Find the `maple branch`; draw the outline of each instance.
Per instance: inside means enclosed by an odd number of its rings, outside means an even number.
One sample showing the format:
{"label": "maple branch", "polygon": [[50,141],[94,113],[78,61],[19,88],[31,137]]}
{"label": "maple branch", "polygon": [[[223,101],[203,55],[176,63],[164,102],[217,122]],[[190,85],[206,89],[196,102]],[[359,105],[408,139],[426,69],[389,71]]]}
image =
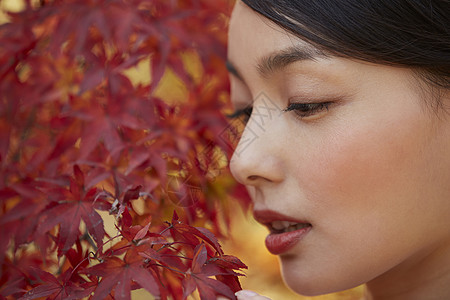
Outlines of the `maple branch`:
{"label": "maple branch", "polygon": [[86,230],[82,237],[81,236],[81,240],[85,240],[93,247],[95,251],[99,251],[98,250],[97,246],[89,234],[87,230]]}
{"label": "maple branch", "polygon": [[79,266],[81,266],[82,263],[89,259],[89,256],[85,257],[82,261],[80,261],[77,265],[72,271],[69,277],[70,278],[72,277],[75,271],[76,270],[77,270]]}
{"label": "maple branch", "polygon": [[183,275],[186,275],[186,272],[185,272],[171,268],[171,267],[163,265],[156,263],[151,263],[153,264],[149,264],[152,265],[157,266],[170,270],[174,272],[179,273]]}
{"label": "maple branch", "polygon": [[101,245],[102,247],[106,244],[110,242],[114,239],[119,238],[117,237],[122,237],[122,234],[118,234],[120,235],[117,235],[111,238],[106,241]]}
{"label": "maple branch", "polygon": [[172,246],[176,244],[186,245],[190,245],[191,247],[191,244],[187,242],[179,241],[175,241],[173,242],[164,244],[161,248],[156,251],[158,251],[162,250],[164,248],[172,248],[174,250],[180,250],[173,247]]}
{"label": "maple branch", "polygon": [[173,228],[174,228],[173,224],[169,222],[166,221],[165,223],[169,225],[169,226],[160,232],[159,234],[162,235],[169,230]]}
{"label": "maple branch", "polygon": [[185,256],[183,255],[177,255],[169,254],[165,254],[162,256],[169,257],[176,257],[188,260],[192,260],[191,261],[194,259]]}
{"label": "maple branch", "polygon": [[116,252],[118,252],[127,248],[129,248],[133,245],[128,244],[128,245],[122,247],[117,249],[112,250],[111,252],[112,254],[110,255],[112,255]]}
{"label": "maple branch", "polygon": [[123,235],[117,235],[113,237],[104,242],[96,251],[95,253],[91,251],[92,252],[89,252],[93,254],[93,258],[96,259],[100,261],[101,259],[97,257],[98,253],[99,250],[103,248],[104,245],[110,242],[114,239],[118,237],[120,237]]}

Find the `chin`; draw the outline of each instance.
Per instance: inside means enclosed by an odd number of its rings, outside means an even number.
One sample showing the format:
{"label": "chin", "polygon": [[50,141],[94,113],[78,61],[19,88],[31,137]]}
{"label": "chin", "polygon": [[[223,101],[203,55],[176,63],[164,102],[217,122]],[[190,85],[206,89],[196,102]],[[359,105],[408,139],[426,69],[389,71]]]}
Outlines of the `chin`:
{"label": "chin", "polygon": [[321,282],[318,281],[310,282],[310,280],[296,280],[296,278],[290,278],[286,279],[286,276],[283,275],[283,279],[286,285],[294,292],[301,295],[310,297],[327,294],[335,292],[340,291],[340,289],[333,289],[328,286],[324,286]]}
{"label": "chin", "polygon": [[295,266],[289,262],[283,262],[283,258],[280,259],[282,270],[281,270],[283,280],[288,287],[293,291],[298,294],[311,297],[321,295],[333,293],[353,288],[363,283],[364,282],[349,282],[348,278],[346,278],[344,273],[338,274],[334,274],[327,272],[320,272],[316,270],[310,272],[305,268]]}

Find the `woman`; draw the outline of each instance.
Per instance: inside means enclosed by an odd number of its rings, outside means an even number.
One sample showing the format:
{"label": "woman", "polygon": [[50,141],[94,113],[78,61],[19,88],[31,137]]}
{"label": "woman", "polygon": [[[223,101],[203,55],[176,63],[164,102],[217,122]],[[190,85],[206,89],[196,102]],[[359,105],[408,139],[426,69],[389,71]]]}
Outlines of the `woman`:
{"label": "woman", "polygon": [[[252,198],[255,219],[270,229],[265,243],[268,250],[279,257],[284,281],[295,292],[305,295],[319,295],[347,289],[366,283],[365,299],[450,299],[450,1],[410,0],[293,0],[289,1],[243,0],[236,3],[230,23],[228,64],[231,75],[232,101],[236,109],[234,116],[245,118],[246,126],[230,164],[232,172],[236,179],[247,187]],[[237,293],[239,299],[268,299],[249,291]]]}

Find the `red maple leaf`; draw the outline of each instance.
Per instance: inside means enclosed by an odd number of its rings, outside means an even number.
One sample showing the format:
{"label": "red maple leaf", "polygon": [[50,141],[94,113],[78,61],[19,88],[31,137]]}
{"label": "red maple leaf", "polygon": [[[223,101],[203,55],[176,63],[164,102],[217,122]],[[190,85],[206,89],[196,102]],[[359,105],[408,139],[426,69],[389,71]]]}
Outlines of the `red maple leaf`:
{"label": "red maple leaf", "polygon": [[70,190],[64,189],[60,189],[60,200],[51,207],[43,212],[43,218],[38,228],[39,233],[46,233],[59,223],[60,229],[57,241],[58,251],[58,256],[60,256],[68,251],[78,238],[81,219],[85,222],[88,232],[100,246],[105,234],[103,220],[100,215],[96,212],[95,208],[103,209],[107,208],[105,204],[100,201],[96,201],[96,197],[99,192],[97,188],[92,188],[84,193],[84,177],[79,167],[74,167],[75,178],[71,178],[71,183]]}
{"label": "red maple leaf", "polygon": [[88,273],[92,275],[101,276],[102,278],[94,293],[92,300],[103,300],[114,290],[114,298],[118,300],[125,299],[131,299],[132,282],[136,283],[141,287],[150,292],[153,296],[158,297],[160,294],[159,286],[152,272],[144,267],[142,259],[138,256],[126,255],[123,261],[117,257],[107,257],[104,262],[93,267],[87,270]]}
{"label": "red maple leaf", "polygon": [[243,276],[243,274],[235,272],[234,270],[239,270],[248,268],[244,263],[234,256],[228,255],[220,255],[222,256],[214,257],[208,260],[208,264],[204,268],[204,273],[214,275],[216,279],[224,283],[234,291],[232,292],[236,292],[242,289],[239,281],[238,276]]}
{"label": "red maple leaf", "polygon": [[69,280],[72,275],[72,269],[69,269],[61,275],[62,281],[58,280],[55,276],[50,273],[41,270],[36,268],[32,268],[38,280],[43,283],[35,287],[29,291],[19,299],[22,300],[29,300],[44,297],[48,297],[45,299],[63,299],[67,300],[76,299],[80,299],[85,297],[89,295],[93,290],[95,286],[88,283],[83,286],[78,285]]}
{"label": "red maple leaf", "polygon": [[190,226],[179,221],[179,218],[175,210],[174,212],[170,228],[171,234],[174,239],[178,241],[183,241],[192,246],[195,247],[200,243],[200,239],[206,242],[213,247],[213,248],[219,255],[223,254],[223,251],[217,239],[211,232],[204,228]]}
{"label": "red maple leaf", "polygon": [[[224,254],[215,236],[202,225],[220,234],[219,220],[229,221],[226,197],[233,184],[229,173],[221,173],[214,150],[230,154],[230,143],[222,132],[226,124],[221,112],[226,107],[227,73],[223,63],[226,56],[226,15],[231,9],[229,0],[174,0],[113,0],[42,0],[35,3],[27,0],[22,12],[8,14],[8,22],[0,27],[0,157],[0,298],[55,298],[72,299],[86,297],[97,299],[129,299],[131,290],[142,287],[163,299],[178,299],[198,288],[202,299],[215,299],[217,294],[233,298],[232,292],[240,289],[237,270],[246,267],[238,260]],[[183,101],[174,101],[155,90],[166,78],[167,70],[174,74],[187,90]],[[115,213],[117,234],[104,245],[105,230],[98,209]],[[142,64],[149,68],[151,82],[132,82],[127,70]],[[178,193],[164,193],[171,186],[170,175],[181,173],[187,176]],[[161,223],[173,213],[174,207],[179,208],[181,220],[176,214],[166,228]],[[208,175],[218,176],[213,183]],[[178,207],[189,199],[188,206]]]}
{"label": "red maple leaf", "polygon": [[187,272],[186,277],[183,281],[182,286],[183,284],[184,293],[183,297],[185,298],[194,292],[195,288],[197,288],[201,299],[204,300],[216,299],[218,295],[222,295],[231,299],[236,299],[236,298],[232,290],[227,285],[220,281],[210,278],[209,279],[210,274],[204,272],[208,257],[207,251],[205,245],[202,243],[196,247],[191,269]]}

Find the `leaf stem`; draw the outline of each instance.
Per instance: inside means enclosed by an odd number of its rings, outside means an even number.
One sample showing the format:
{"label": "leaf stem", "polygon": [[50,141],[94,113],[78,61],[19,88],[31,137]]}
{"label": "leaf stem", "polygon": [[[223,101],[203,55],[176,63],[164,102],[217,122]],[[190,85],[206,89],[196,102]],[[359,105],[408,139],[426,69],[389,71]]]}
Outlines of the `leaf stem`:
{"label": "leaf stem", "polygon": [[165,268],[174,272],[179,273],[183,275],[186,275],[186,272],[185,272],[171,268],[171,267],[155,263],[151,264],[157,266],[164,268]]}

